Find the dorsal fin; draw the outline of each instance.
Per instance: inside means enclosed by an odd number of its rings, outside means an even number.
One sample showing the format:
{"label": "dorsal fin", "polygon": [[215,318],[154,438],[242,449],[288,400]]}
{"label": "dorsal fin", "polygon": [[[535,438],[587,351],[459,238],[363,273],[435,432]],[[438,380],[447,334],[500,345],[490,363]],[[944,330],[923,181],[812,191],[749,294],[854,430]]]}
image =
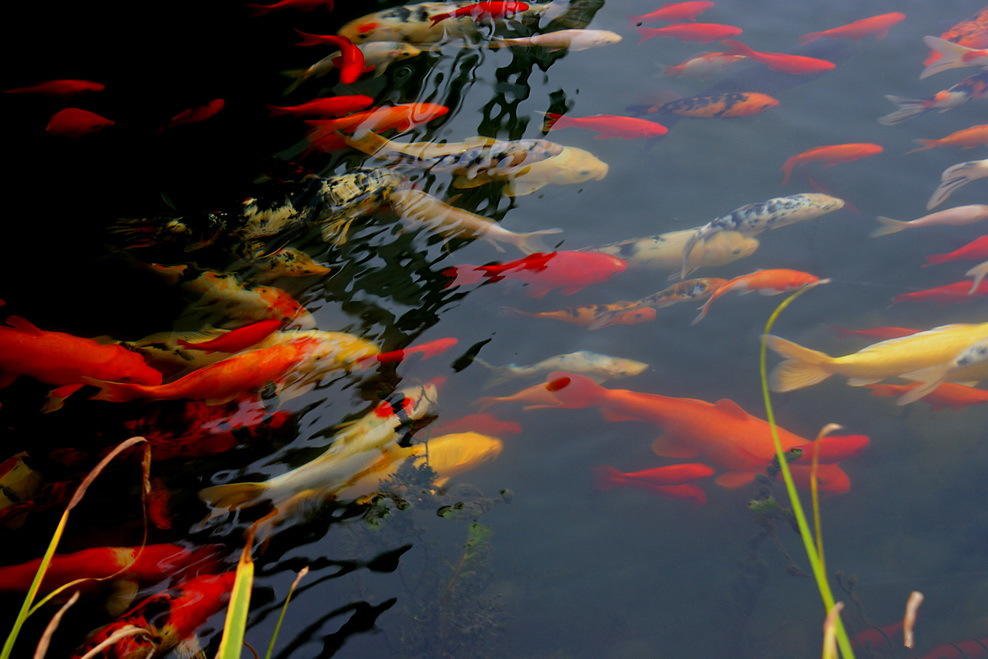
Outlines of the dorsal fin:
{"label": "dorsal fin", "polygon": [[748,419],[750,415],[746,412],[735,402],[729,399],[721,399],[715,402],[715,407],[720,411],[740,419]]}
{"label": "dorsal fin", "polygon": [[33,334],[41,334],[42,330],[26,319],[20,316],[9,316],[6,320],[6,324],[11,327],[21,331]]}

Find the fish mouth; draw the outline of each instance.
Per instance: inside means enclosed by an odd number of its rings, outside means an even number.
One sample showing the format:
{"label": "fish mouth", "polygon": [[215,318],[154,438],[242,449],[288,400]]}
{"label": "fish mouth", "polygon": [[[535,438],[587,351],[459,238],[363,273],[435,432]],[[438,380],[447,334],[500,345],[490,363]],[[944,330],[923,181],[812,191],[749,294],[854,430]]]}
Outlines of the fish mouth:
{"label": "fish mouth", "polygon": [[593,177],[594,180],[603,180],[607,175],[609,171],[609,165],[604,164],[598,174]]}

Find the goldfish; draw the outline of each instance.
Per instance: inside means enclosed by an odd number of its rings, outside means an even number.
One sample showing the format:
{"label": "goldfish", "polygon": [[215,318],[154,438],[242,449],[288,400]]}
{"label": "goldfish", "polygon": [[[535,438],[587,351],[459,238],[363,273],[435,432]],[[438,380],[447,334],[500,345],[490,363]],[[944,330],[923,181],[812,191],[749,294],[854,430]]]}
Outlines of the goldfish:
{"label": "goldfish", "polygon": [[606,30],[584,29],[566,29],[525,37],[492,39],[489,43],[489,48],[516,47],[539,47],[551,52],[566,50],[576,52],[618,43],[623,39],[619,34]]}
{"label": "goldfish", "polygon": [[934,61],[926,66],[919,77],[923,79],[951,69],[971,67],[983,67],[988,66],[988,49],[980,48],[972,48],[932,36],[927,36],[923,39],[925,44],[940,56]]}
{"label": "goldfish", "polygon": [[883,326],[885,327],[877,327],[861,329],[836,328],[839,334],[846,336],[858,336],[882,339],[893,339],[911,335],[923,331],[918,329],[901,327]]}
{"label": "goldfish", "polygon": [[308,139],[312,148],[323,151],[332,151],[346,147],[345,139],[339,133],[347,133],[362,130],[371,130],[379,132],[390,130],[402,132],[409,130],[413,127],[425,124],[449,113],[449,107],[430,103],[408,103],[392,106],[375,108],[334,119],[305,120],[311,128]]}
{"label": "goldfish", "polygon": [[909,229],[943,226],[963,226],[979,222],[988,219],[988,205],[977,205],[960,206],[936,212],[910,221],[900,221],[879,215],[878,220],[881,226],[872,233],[870,237],[879,237],[896,233]]}
{"label": "goldfish", "polygon": [[[555,320],[591,329],[597,327],[617,325],[632,325],[651,321],[656,318],[656,312],[653,308],[641,306],[637,301],[623,301],[613,303],[584,305],[572,308],[533,312],[507,307],[503,309],[512,315]],[[599,324],[603,318],[607,319],[606,325]]]}
{"label": "goldfish", "polygon": [[327,489],[344,484],[355,474],[371,465],[386,451],[395,446],[400,437],[396,430],[407,422],[420,419],[429,414],[437,400],[437,388],[433,383],[399,390],[395,396],[395,404],[383,400],[358,419],[342,426],[323,453],[307,463],[263,482],[233,483],[208,487],[199,492],[199,498],[215,508],[237,509],[254,505],[262,500],[272,501],[276,505],[306,491]]}
{"label": "goldfish", "polygon": [[664,71],[667,76],[677,76],[702,77],[719,74],[738,62],[748,59],[745,55],[731,54],[724,52],[707,52],[693,57],[676,65],[667,66]]}
{"label": "goldfish", "polygon": [[807,44],[823,38],[841,38],[858,40],[872,36],[880,39],[885,37],[893,26],[905,20],[906,14],[899,12],[890,12],[861,19],[833,28],[805,34],[799,38],[799,44]]}
{"label": "goldfish", "polygon": [[47,133],[73,138],[77,138],[100,131],[116,124],[116,122],[93,112],[77,108],[65,108],[55,113],[51,118],[45,128]]}
{"label": "goldfish", "polygon": [[732,118],[756,115],[778,105],[779,101],[773,97],[759,92],[726,92],[709,95],[705,95],[678,99],[659,105],[646,108],[646,113],[672,114],[682,116],[697,118]]}
{"label": "goldfish", "polygon": [[942,172],[940,184],[931,196],[926,207],[928,211],[945,202],[955,191],[971,182],[988,176],[988,159],[964,162],[953,165]]}
{"label": "goldfish", "polygon": [[631,487],[661,494],[675,498],[690,499],[700,504],[707,503],[706,493],[701,489],[688,483],[715,475],[715,470],[704,463],[685,463],[631,472],[623,472],[611,466],[600,466],[595,469],[595,481],[598,489],[607,490],[617,487]]}
{"label": "goldfish", "polygon": [[[356,45],[363,54],[364,62],[364,71],[374,70],[374,78],[382,75],[392,63],[416,57],[422,53],[422,49],[411,44],[392,41],[373,41]],[[307,80],[326,75],[331,71],[341,66],[343,61],[340,51],[334,51],[308,67],[304,69],[286,71],[284,74],[297,80],[289,87],[288,92],[292,91],[299,85]]]}
{"label": "goldfish", "polygon": [[133,382],[144,385],[156,385],[162,382],[162,374],[147,364],[141,355],[124,347],[60,332],[42,330],[24,318],[13,316],[6,318],[6,325],[0,326],[0,388],[11,385],[19,376],[27,376],[58,387],[50,392],[45,411],[55,411],[61,407],[63,400],[79,389],[87,377]]}
{"label": "goldfish", "polygon": [[579,117],[570,117],[555,113],[546,113],[542,131],[547,133],[555,128],[565,128],[569,127],[582,128],[596,132],[595,139],[615,138],[620,139],[651,138],[660,137],[668,134],[668,128],[656,122],[630,117],[602,114]]}
{"label": "goldfish", "polygon": [[6,94],[32,94],[56,96],[71,95],[86,92],[103,92],[106,88],[106,84],[87,80],[73,79],[58,79],[21,87],[9,88],[2,92]]}
{"label": "goldfish", "polygon": [[[962,409],[970,406],[988,403],[988,391],[974,387],[956,383],[942,382],[934,388],[921,399],[928,403],[933,411],[951,410]],[[921,386],[921,383],[916,382],[908,384],[873,384],[867,386],[871,393],[878,397],[901,397]]]}
{"label": "goldfish", "polygon": [[94,631],[72,657],[78,659],[123,628],[134,627],[145,630],[144,634],[130,635],[118,640],[102,652],[103,656],[121,659],[139,659],[152,656],[163,656],[181,644],[194,642],[196,631],[213,615],[223,610],[232,590],[236,577],[236,571],[229,571],[221,574],[198,576],[187,579],[169,590],[151,595],[127,611],[116,621]]}
{"label": "goldfish", "polygon": [[404,219],[410,219],[422,224],[441,234],[454,237],[459,236],[484,239],[491,243],[498,251],[502,251],[501,242],[511,244],[524,253],[528,254],[541,251],[542,247],[536,243],[540,236],[559,234],[563,231],[557,228],[521,233],[510,231],[494,221],[440,201],[420,191],[410,189],[395,191],[390,198],[391,203],[397,214]]}
{"label": "goldfish", "polygon": [[[662,457],[700,460],[721,472],[714,481],[720,486],[733,489],[749,484],[773,462],[775,451],[769,423],[743,410],[734,400],[722,399],[714,403],[696,399],[674,397],[622,389],[608,389],[583,376],[562,372],[549,374],[549,384],[543,385],[556,400],[556,406],[568,409],[595,407],[608,421],[637,421],[660,426],[665,432],[651,443],[653,452]],[[815,448],[819,452],[821,492],[844,493],[850,490],[850,479],[836,462],[855,456],[869,444],[868,437],[861,435],[828,436],[812,442],[778,426],[779,440],[785,452]],[[810,464],[799,464],[798,459],[789,464],[800,483],[807,481]]]}
{"label": "goldfish", "polygon": [[220,98],[216,98],[203,105],[187,109],[180,112],[169,119],[162,130],[188,124],[203,122],[219,114],[225,107],[226,103],[224,99]]}
{"label": "goldfish", "polygon": [[178,339],[177,343],[184,348],[209,352],[217,352],[236,353],[260,342],[281,327],[282,321],[269,319],[256,322],[224,332],[221,336],[204,342],[193,343],[183,339]]}
{"label": "goldfish", "polygon": [[713,23],[684,23],[670,25],[660,28],[649,28],[641,27],[637,29],[641,36],[639,43],[658,37],[671,37],[682,41],[699,42],[704,43],[722,40],[739,35],[744,31],[740,28],[735,26]]}
{"label": "goldfish", "polygon": [[758,292],[763,295],[776,295],[808,286],[814,286],[829,283],[830,279],[822,279],[814,275],[800,271],[785,269],[760,270],[733,278],[715,290],[700,309],[692,324],[696,324],[706,316],[712,303],[720,297],[731,291],[739,291],[742,295],[752,292]]}
{"label": "goldfish", "polygon": [[705,12],[714,6],[714,2],[703,0],[670,3],[648,13],[630,18],[632,23],[639,24],[646,22],[663,21],[673,22],[680,21],[695,20],[697,16]]}
{"label": "goldfish", "polygon": [[914,139],[920,146],[907,152],[912,153],[943,147],[954,147],[966,149],[988,145],[988,124],[981,124],[972,126],[952,133],[942,138],[926,139]]}
{"label": "goldfish", "polygon": [[843,208],[845,204],[843,200],[829,195],[817,193],[802,193],[783,197],[773,198],[765,201],[744,205],[714,219],[692,232],[683,245],[680,276],[684,279],[691,270],[690,259],[697,245],[702,245],[708,242],[714,237],[725,232],[735,232],[748,236],[754,236],[769,230],[776,229],[803,221],[815,219]]}
{"label": "goldfish", "polygon": [[462,6],[454,10],[432,15],[430,19],[431,25],[434,26],[447,19],[452,18],[469,17],[474,20],[481,18],[488,18],[495,19],[512,16],[518,12],[523,12],[529,10],[529,5],[524,2],[493,0],[482,0],[473,4]]}
{"label": "goldfish", "polygon": [[257,272],[252,276],[254,280],[265,282],[287,277],[291,278],[300,277],[323,276],[330,273],[331,269],[318,263],[306,253],[292,247],[283,247],[266,254],[253,258],[249,262],[251,267]]}
{"label": "goldfish", "polygon": [[973,295],[988,295],[988,285],[979,285],[972,287],[971,282],[964,280],[942,286],[900,294],[894,297],[892,301],[893,304],[905,302],[916,302],[920,301],[945,303],[966,301]]}
{"label": "goldfish", "polygon": [[528,293],[532,298],[540,298],[552,291],[559,290],[564,295],[571,295],[590,285],[604,281],[626,269],[627,265],[622,259],[605,254],[593,252],[559,251],[547,253],[533,253],[521,259],[499,264],[478,266],[462,265],[448,268],[443,271],[444,276],[453,278],[450,286],[463,286],[510,279],[521,281],[527,285]]}
{"label": "goldfish", "polygon": [[[653,268],[665,270],[680,270],[686,244],[695,236],[697,229],[685,229],[641,238],[625,240],[595,248],[598,251],[620,257],[627,261],[630,267]],[[698,241],[691,247],[688,261],[690,273],[702,267],[715,267],[727,264],[751,255],[756,251],[760,244],[757,239],[739,232],[726,230],[711,234],[707,240]]]}
{"label": "goldfish", "polygon": [[306,47],[330,44],[336,46],[340,51],[339,62],[334,64],[340,71],[340,82],[344,84],[351,84],[357,81],[366,70],[363,51],[347,38],[339,35],[325,35],[308,33],[295,29],[296,33],[303,39],[295,45]]}
{"label": "goldfish", "polygon": [[517,422],[504,420],[487,413],[477,413],[468,415],[449,421],[442,421],[429,428],[436,435],[467,432],[474,432],[497,436],[519,434],[523,429]]}
{"label": "goldfish", "polygon": [[336,96],[319,98],[300,104],[289,106],[283,106],[267,105],[268,109],[273,116],[285,115],[299,117],[339,117],[354,112],[363,110],[373,105],[373,98],[365,95],[350,95],[348,96]]}
{"label": "goldfish", "polygon": [[[850,386],[863,386],[894,377],[906,376],[911,373],[947,362],[973,343],[988,338],[988,323],[944,325],[903,337],[874,343],[854,353],[835,358],[773,335],[765,335],[763,339],[767,347],[786,359],[770,373],[769,381],[773,391],[785,392],[812,386],[834,375],[846,377]],[[968,282],[961,282],[966,288]]]}
{"label": "goldfish", "polygon": [[740,42],[726,39],[723,44],[727,47],[727,54],[743,55],[748,58],[761,63],[771,70],[794,75],[817,74],[835,69],[836,65],[828,60],[792,54],[757,51]]}
{"label": "goldfish", "polygon": [[490,370],[494,376],[486,385],[493,386],[518,378],[524,378],[543,375],[553,371],[564,370],[585,375],[598,382],[602,382],[621,377],[632,377],[645,371],[650,366],[642,362],[582,350],[575,352],[553,356],[527,366],[511,364],[500,366],[491,365],[478,357],[473,360]]}
{"label": "goldfish", "polygon": [[273,12],[290,9],[308,12],[325,8],[328,11],[332,11],[334,7],[334,0],[279,0],[271,4],[249,3],[246,6],[252,10],[254,16],[264,15]]}
{"label": "goldfish", "polygon": [[968,77],[946,89],[936,92],[932,97],[920,99],[905,98],[893,95],[886,95],[885,98],[897,106],[897,110],[881,117],[877,120],[884,125],[896,125],[906,120],[930,111],[936,110],[942,113],[960,106],[972,99],[980,98],[988,94],[988,72],[982,72]]}
{"label": "goldfish", "polygon": [[840,164],[854,161],[880,154],[885,150],[882,146],[874,143],[847,143],[822,146],[809,149],[787,159],[782,166],[783,177],[782,182],[783,186],[788,183],[795,168],[811,163],[821,163],[828,168]]}

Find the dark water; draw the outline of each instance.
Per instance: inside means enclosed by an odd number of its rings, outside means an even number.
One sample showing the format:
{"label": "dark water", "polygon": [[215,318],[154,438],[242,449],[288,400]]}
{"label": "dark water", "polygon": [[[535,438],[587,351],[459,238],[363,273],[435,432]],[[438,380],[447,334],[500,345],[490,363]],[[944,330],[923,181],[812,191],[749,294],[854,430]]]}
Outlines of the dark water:
{"label": "dark water", "polygon": [[[506,437],[500,458],[455,479],[447,493],[410,497],[410,508],[327,506],[284,527],[256,555],[258,570],[248,641],[264,648],[286,588],[302,565],[313,567],[289,611],[279,642],[280,656],[354,656],[817,657],[823,613],[796,534],[786,519],[761,520],[746,507],[757,489],[726,490],[705,484],[710,503],[702,507],[633,490],[597,491],[591,468],[608,463],[630,471],[666,464],[648,449],[658,430],[642,424],[604,422],[595,410],[523,412],[513,405],[493,411],[524,426],[522,434]],[[792,49],[797,35],[891,10],[909,15],[886,39],[832,47],[838,71],[795,85],[744,67],[724,82],[667,79],[661,69],[706,48],[659,39],[639,45],[626,17],[654,8],[643,2],[606,2],[589,25],[625,35],[618,45],[558,56],[446,46],[349,86],[332,87],[332,75],[302,88],[291,101],[338,93],[367,93],[380,103],[422,101],[446,104],[452,112],[403,138],[456,141],[476,134],[505,139],[540,136],[541,112],[615,113],[656,96],[752,83],[780,98],[781,106],[759,116],[732,120],[679,120],[659,143],[599,139],[576,129],[552,133],[554,141],[590,150],[610,167],[608,178],[509,200],[493,188],[471,191],[455,202],[520,231],[563,227],[562,247],[573,249],[694,226],[743,204],[802,190],[779,185],[779,165],[792,154],[822,144],[873,140],[887,149],[880,157],[822,172],[819,181],[855,208],[763,235],[761,249],[748,259],[700,274],[729,277],[759,268],[794,268],[834,278],[834,283],[804,296],[782,318],[777,333],[835,355],[866,345],[835,336],[830,325],[919,327],[984,320],[983,302],[887,306],[894,294],[960,280],[964,263],[920,270],[923,256],[956,248],[981,234],[976,227],[933,229],[872,241],[873,215],[917,218],[944,167],[982,154],[945,149],[904,156],[916,137],[938,137],[984,120],[981,102],[886,128],[874,120],[892,109],[881,95],[928,96],[964,77],[959,71],[918,82],[924,34],[936,34],[982,8],[973,1],[803,3],[723,0],[708,19],[743,26],[745,42],[770,52]],[[295,122],[269,120],[263,104],[281,101],[286,82],[280,71],[310,64],[311,52],[293,49],[292,26],[327,34],[352,18],[389,5],[340,1],[336,14],[249,18],[239,2],[16,4],[2,22],[3,88],[61,76],[103,80],[110,88],[79,103],[120,123],[103,134],[76,142],[51,138],[42,129],[60,100],[2,97],[5,161],[4,258],[0,259],[0,299],[44,328],[129,339],[183,326],[181,296],[107,244],[107,227],[119,218],[198,213],[229,206],[298,175],[282,156],[302,137]],[[176,494],[175,527],[152,532],[153,542],[224,543],[231,568],[253,513],[202,525],[206,510],[194,493],[208,484],[276,475],[309,456],[299,450],[325,446],[333,426],[404,384],[443,375],[438,420],[469,414],[489,375],[485,370],[453,361],[478,342],[489,363],[533,363],[552,355],[583,349],[648,362],[645,374],[608,385],[707,400],[730,398],[761,417],[756,340],[774,301],[758,296],[725,299],[694,329],[691,304],[663,310],[655,322],[598,331],[504,315],[503,305],[534,310],[638,298],[666,286],[665,272],[633,270],[574,295],[533,301],[509,283],[455,295],[439,286],[442,267],[498,259],[486,242],[446,241],[379,222],[340,250],[317,253],[335,272],[324,281],[294,290],[325,330],[351,331],[391,349],[451,335],[460,341],[452,353],[333,382],[284,407],[299,414],[285,431],[214,457],[164,462],[154,470]],[[923,403],[905,409],[834,380],[775,399],[780,424],[806,437],[831,420],[872,438],[868,451],[844,463],[853,489],[823,501],[827,562],[851,632],[895,622],[911,589],[925,592],[918,650],[988,635],[983,471],[988,461],[983,408],[934,413]],[[23,379],[1,397],[6,454],[27,448],[38,469],[52,480],[76,480],[101,450],[127,436],[120,422],[153,408],[74,401],[56,415],[37,414],[46,387]],[[122,465],[95,489],[74,518],[62,550],[138,542],[141,522],[133,465]],[[33,515],[22,528],[2,531],[5,564],[41,555],[58,510]],[[177,111],[216,97],[227,98],[227,110],[210,122],[155,135],[155,127]],[[63,653],[108,619],[93,608],[66,622],[60,641]],[[315,158],[306,165],[322,175],[343,173],[362,161],[348,154]],[[52,448],[84,449],[90,457],[74,470],[49,459]],[[948,204],[978,203],[982,188],[972,183]],[[423,186],[440,198],[453,196],[442,177]],[[221,615],[204,627],[204,647],[216,641]],[[907,656],[890,645],[874,656]]]}

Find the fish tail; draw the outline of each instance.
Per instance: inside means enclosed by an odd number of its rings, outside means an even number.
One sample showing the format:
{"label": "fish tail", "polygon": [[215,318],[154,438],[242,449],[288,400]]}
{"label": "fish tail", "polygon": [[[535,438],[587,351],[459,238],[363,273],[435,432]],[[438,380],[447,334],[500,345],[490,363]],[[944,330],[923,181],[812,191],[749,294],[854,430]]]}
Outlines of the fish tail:
{"label": "fish tail", "polygon": [[932,149],[938,147],[939,139],[925,139],[921,138],[914,140],[919,146],[906,152],[907,155]]}
{"label": "fish tail", "polygon": [[813,32],[802,35],[798,40],[799,45],[805,45],[814,42],[818,40],[824,36],[822,32]]}
{"label": "fish tail", "polygon": [[908,228],[908,222],[896,220],[894,219],[882,216],[878,216],[877,219],[880,225],[880,226],[869,235],[874,238],[894,234],[899,232]]}
{"label": "fish tail", "polygon": [[526,254],[540,253],[548,251],[546,247],[540,243],[539,238],[543,236],[560,234],[563,229],[555,228],[513,234],[511,238],[512,243],[521,251]]}
{"label": "fish tail", "polygon": [[980,177],[971,175],[969,163],[962,163],[948,168],[942,173],[941,179],[941,183],[931,196],[926,207],[928,211],[945,202],[951,195],[954,192],[968,183]]}
{"label": "fish tail", "polygon": [[98,387],[100,391],[90,399],[112,402],[127,402],[136,398],[140,398],[147,388],[145,385],[130,383],[115,382],[84,377],[83,379],[85,383]]}
{"label": "fish tail", "polygon": [[614,467],[606,465],[602,465],[594,468],[594,485],[596,489],[603,491],[607,491],[620,486],[624,483],[624,476],[622,472]]}
{"label": "fish tail", "polygon": [[[548,133],[564,115],[557,113],[545,112],[542,129],[543,133]],[[563,126],[560,126],[561,129]]]}
{"label": "fish tail", "polygon": [[889,126],[898,124],[928,111],[930,107],[930,103],[926,100],[901,97],[893,95],[886,95],[885,98],[897,106],[896,110],[879,118],[878,123]]}
{"label": "fish tail", "polygon": [[954,68],[960,68],[966,66],[963,60],[964,55],[973,50],[962,45],[933,36],[927,36],[922,39],[926,45],[942,57],[927,65],[918,78],[923,79]]}
{"label": "fish tail", "polygon": [[795,343],[773,335],[763,335],[763,341],[766,347],[785,358],[772,372],[769,377],[771,389],[776,392],[785,392],[799,389],[814,385],[833,375],[827,367],[833,362],[833,358],[822,352],[803,347]]}
{"label": "fish tail", "polygon": [[199,498],[209,505],[218,508],[237,509],[251,505],[264,494],[267,488],[266,483],[254,482],[245,482],[220,485],[205,488],[199,491]]}

